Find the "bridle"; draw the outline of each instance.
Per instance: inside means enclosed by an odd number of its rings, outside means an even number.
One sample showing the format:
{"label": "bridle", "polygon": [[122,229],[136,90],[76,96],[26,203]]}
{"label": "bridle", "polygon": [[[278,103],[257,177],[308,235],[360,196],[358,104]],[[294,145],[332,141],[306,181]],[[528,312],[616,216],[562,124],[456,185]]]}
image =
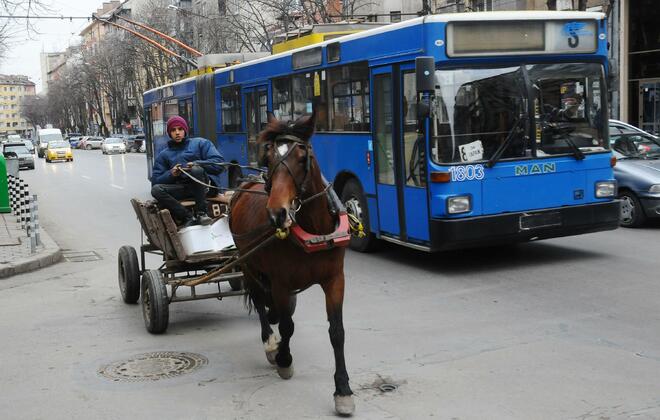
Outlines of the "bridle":
{"label": "bridle", "polygon": [[[265,191],[270,194],[272,183],[272,176],[280,165],[284,166],[292,179],[296,188],[296,197],[294,201],[298,200],[300,202],[306,191],[311,168],[311,143],[302,141],[299,137],[289,134],[279,134],[272,142],[275,152],[279,157],[278,161],[273,165],[272,170],[268,170],[268,175],[265,175]],[[291,168],[287,162],[289,155],[294,151],[296,147],[300,147],[306,150],[305,175],[299,183]],[[277,146],[278,143],[282,145],[287,145],[287,150],[282,154],[280,154],[280,146]]]}

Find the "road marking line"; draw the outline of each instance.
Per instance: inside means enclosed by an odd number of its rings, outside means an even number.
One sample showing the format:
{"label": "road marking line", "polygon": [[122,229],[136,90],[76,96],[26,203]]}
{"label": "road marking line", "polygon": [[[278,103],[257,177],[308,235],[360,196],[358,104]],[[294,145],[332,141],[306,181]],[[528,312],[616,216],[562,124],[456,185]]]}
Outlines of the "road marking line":
{"label": "road marking line", "polygon": [[84,175],[81,176],[81,177],[88,180],[91,180],[91,177]]}
{"label": "road marking line", "polygon": [[111,187],[122,190],[124,189],[124,187],[117,185],[113,184],[109,184],[111,185]]}

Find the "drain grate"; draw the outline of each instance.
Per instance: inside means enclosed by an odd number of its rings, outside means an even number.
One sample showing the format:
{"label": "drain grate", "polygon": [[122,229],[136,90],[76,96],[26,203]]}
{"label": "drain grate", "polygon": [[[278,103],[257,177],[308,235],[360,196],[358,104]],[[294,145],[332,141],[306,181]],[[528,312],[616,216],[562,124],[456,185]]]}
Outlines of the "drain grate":
{"label": "drain grate", "polygon": [[100,255],[93,251],[75,251],[67,250],[62,252],[62,254],[65,259],[70,262],[80,262],[93,261],[97,261],[102,259]]}
{"label": "drain grate", "polygon": [[135,356],[127,360],[111,363],[99,369],[98,374],[108,379],[118,382],[130,382],[153,381],[170,378],[186,374],[196,370],[207,364],[208,360],[203,356],[195,353],[179,352],[153,352]]}
{"label": "drain grate", "polygon": [[397,390],[398,386],[394,384],[387,383],[383,383],[377,388],[382,392],[392,392],[396,390]]}

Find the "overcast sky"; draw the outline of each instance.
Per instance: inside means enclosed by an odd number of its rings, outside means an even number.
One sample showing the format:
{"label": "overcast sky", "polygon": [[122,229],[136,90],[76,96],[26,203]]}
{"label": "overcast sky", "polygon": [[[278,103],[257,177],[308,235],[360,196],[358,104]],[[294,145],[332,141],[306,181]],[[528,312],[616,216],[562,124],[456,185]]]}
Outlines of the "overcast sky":
{"label": "overcast sky", "polygon": [[[5,59],[0,64],[0,74],[16,74],[27,75],[37,86],[37,92],[41,91],[41,84],[40,53],[62,51],[70,45],[74,45],[80,42],[79,32],[90,22],[83,20],[75,20],[46,19],[42,20],[34,20],[33,23],[39,33],[29,35],[25,30],[14,39]],[[102,4],[104,0],[44,0],[44,3],[49,4],[52,10],[48,15],[63,16],[91,16]]]}

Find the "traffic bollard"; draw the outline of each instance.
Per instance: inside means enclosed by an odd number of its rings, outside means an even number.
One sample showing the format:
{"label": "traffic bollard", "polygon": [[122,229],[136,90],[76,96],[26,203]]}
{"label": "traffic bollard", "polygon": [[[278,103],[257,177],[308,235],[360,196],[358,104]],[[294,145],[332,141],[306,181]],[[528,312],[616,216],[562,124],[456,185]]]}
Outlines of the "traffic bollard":
{"label": "traffic bollard", "polygon": [[[28,224],[28,234],[30,238],[31,253],[36,253],[36,248],[38,243],[36,233],[36,227],[35,218],[30,218]],[[30,213],[34,213],[34,207],[35,203],[28,195],[27,199],[29,203],[29,207]]]}
{"label": "traffic bollard", "polygon": [[21,223],[21,229],[25,229],[23,217],[24,210],[24,182],[22,179],[18,179],[18,186],[17,209],[17,222]]}
{"label": "traffic bollard", "polygon": [[29,187],[27,183],[24,183],[23,194],[23,211],[22,215],[24,227],[27,230],[30,225],[31,217],[31,209],[30,202]]}
{"label": "traffic bollard", "polygon": [[34,229],[35,240],[37,245],[41,245],[40,236],[40,230],[38,212],[38,203],[37,196],[35,193],[32,197],[33,206],[32,209],[33,210],[32,217]]}

